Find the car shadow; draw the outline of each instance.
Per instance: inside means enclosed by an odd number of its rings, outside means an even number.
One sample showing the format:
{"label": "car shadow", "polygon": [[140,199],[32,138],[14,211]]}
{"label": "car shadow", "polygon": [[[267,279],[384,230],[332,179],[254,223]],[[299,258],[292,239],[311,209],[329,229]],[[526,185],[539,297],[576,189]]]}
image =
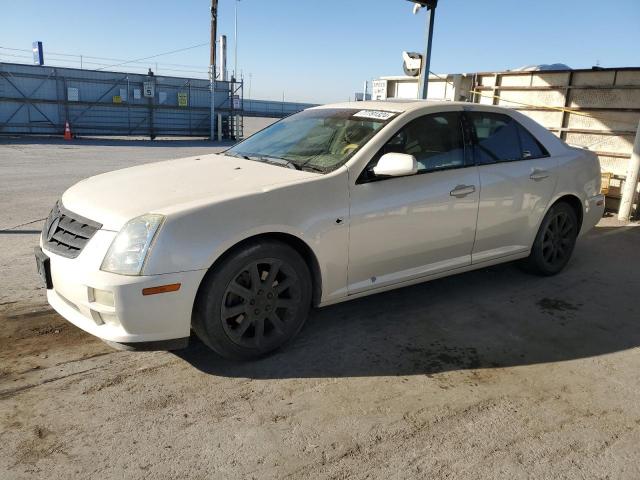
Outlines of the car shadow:
{"label": "car shadow", "polygon": [[204,373],[223,376],[262,379],[286,378],[430,375],[452,370],[494,368],[564,361],[606,354],[640,346],[640,325],[636,297],[640,283],[640,276],[629,267],[639,261],[640,227],[623,228],[598,228],[579,243],[573,258],[567,269],[557,276],[544,278],[528,275],[509,263],[363,298],[313,311],[302,333],[283,349],[268,357],[252,362],[231,362],[218,357],[194,337],[188,348],[174,353]]}

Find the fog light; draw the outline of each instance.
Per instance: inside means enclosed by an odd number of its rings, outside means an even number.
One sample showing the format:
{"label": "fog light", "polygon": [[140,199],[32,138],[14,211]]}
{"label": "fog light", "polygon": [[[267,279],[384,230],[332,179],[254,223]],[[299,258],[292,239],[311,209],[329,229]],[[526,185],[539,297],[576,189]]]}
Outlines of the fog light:
{"label": "fog light", "polygon": [[89,292],[89,297],[90,301],[103,305],[111,307],[115,307],[113,292],[109,291],[91,288]]}
{"label": "fog light", "polygon": [[90,310],[91,316],[95,324],[99,326],[104,324],[105,323],[103,319],[102,318],[100,313],[92,309]]}
{"label": "fog light", "polygon": [[121,325],[120,324],[115,314],[100,312],[91,309],[91,315],[95,323],[99,326],[107,324],[108,325],[117,327]]}
{"label": "fog light", "polygon": [[110,314],[102,312],[100,315],[104,323],[108,325],[115,326],[119,326],[120,324],[115,314]]}

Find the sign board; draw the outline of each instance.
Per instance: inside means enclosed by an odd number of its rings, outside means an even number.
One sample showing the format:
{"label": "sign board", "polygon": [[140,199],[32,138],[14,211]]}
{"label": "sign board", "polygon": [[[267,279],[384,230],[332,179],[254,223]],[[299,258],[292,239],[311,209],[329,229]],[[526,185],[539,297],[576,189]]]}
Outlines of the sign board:
{"label": "sign board", "polygon": [[156,96],[155,95],[155,84],[152,82],[143,82],[143,93],[144,97],[148,97],[148,98]]}
{"label": "sign board", "polygon": [[122,103],[122,97],[119,95],[114,95],[112,98],[112,102],[115,104],[119,104]]}
{"label": "sign board", "polygon": [[387,80],[372,80],[372,100],[387,100]]}
{"label": "sign board", "polygon": [[233,108],[234,110],[238,110],[241,109],[241,103],[239,95],[233,95]]}
{"label": "sign board", "polygon": [[388,120],[397,114],[397,112],[386,111],[376,110],[361,110],[353,115],[354,118],[364,118],[384,121]]}
{"label": "sign board", "polygon": [[177,94],[178,106],[183,107],[187,107],[188,105],[188,94],[185,92],[178,92]]}
{"label": "sign board", "polygon": [[141,98],[141,90],[137,88],[134,88],[133,92],[133,96],[134,100],[140,100]]}
{"label": "sign board", "polygon": [[74,87],[68,87],[67,90],[67,100],[71,102],[75,102],[79,101],[79,89]]}
{"label": "sign board", "polygon": [[119,91],[122,103],[123,102],[127,102],[128,98],[128,93],[126,88],[120,88]]}
{"label": "sign board", "polygon": [[44,65],[43,48],[42,42],[38,41],[32,43],[33,59],[33,63],[36,65],[40,65],[40,66]]}
{"label": "sign board", "polygon": [[159,91],[158,96],[159,94],[159,103],[161,104],[165,104],[167,99],[167,92],[163,91]]}

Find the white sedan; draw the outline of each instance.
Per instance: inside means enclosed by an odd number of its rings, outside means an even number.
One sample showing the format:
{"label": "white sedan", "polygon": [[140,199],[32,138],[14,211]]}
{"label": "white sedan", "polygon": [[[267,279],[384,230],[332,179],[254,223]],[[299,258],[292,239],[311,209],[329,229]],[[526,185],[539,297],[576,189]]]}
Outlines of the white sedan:
{"label": "white sedan", "polygon": [[531,119],[513,110],[465,103],[411,101],[346,103],[312,108],[282,120],[224,152],[134,167],[88,178],[67,190],[48,217],[36,255],[38,267],[46,285],[49,304],[72,323],[116,346],[143,349],[175,349],[186,345],[192,329],[206,345],[227,358],[254,359],[278,348],[300,331],[312,306],[322,306],[517,259],[530,271],[544,275],[555,275],[567,265],[578,236],[593,227],[603,214],[604,199],[600,192],[600,169],[597,157],[587,150],[570,147]]}

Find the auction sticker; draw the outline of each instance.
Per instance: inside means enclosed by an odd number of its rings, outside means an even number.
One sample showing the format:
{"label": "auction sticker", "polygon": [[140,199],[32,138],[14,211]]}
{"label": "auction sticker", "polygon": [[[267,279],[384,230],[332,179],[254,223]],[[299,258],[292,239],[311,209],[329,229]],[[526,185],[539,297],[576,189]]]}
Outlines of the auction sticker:
{"label": "auction sticker", "polygon": [[397,114],[397,112],[393,112],[376,110],[361,110],[353,115],[354,118],[364,118],[380,120],[385,121],[391,118]]}

